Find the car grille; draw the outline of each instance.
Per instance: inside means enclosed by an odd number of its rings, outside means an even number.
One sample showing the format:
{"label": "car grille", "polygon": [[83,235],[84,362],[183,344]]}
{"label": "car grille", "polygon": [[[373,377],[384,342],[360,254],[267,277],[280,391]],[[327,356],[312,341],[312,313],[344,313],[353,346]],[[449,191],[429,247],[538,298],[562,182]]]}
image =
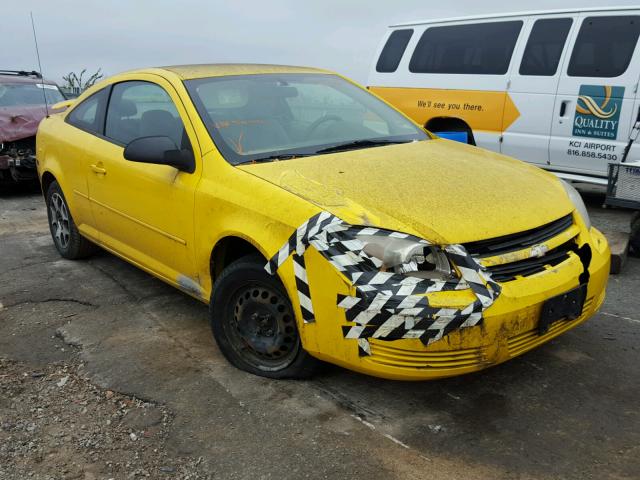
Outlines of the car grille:
{"label": "car grille", "polygon": [[403,368],[437,370],[449,370],[459,368],[465,368],[474,367],[484,362],[483,352],[482,348],[473,348],[448,351],[419,352],[398,348],[390,345],[389,342],[378,342],[374,339],[371,340],[371,356],[366,358],[371,362],[384,365]]}
{"label": "car grille", "polygon": [[561,246],[551,250],[541,257],[535,257],[523,260],[505,264],[488,267],[487,271],[491,273],[492,279],[497,282],[505,282],[513,280],[518,276],[527,276],[544,271],[548,267],[553,267],[563,262],[569,258],[569,252],[575,250],[575,241],[570,241]]}
{"label": "car grille", "polygon": [[573,219],[571,214],[543,226],[518,233],[496,238],[468,243],[464,245],[467,250],[472,256],[483,257],[495,256],[527,248],[550,239],[556,236],[569,228],[573,223]]}
{"label": "car grille", "polygon": [[[528,248],[534,245],[550,240],[570,228],[573,224],[573,218],[570,214],[555,221],[537,228],[518,233],[496,238],[469,243],[464,245],[468,252],[476,258],[493,257]],[[490,266],[486,268],[491,274],[493,280],[500,282],[505,282],[513,280],[519,276],[528,276],[542,272],[548,268],[556,266],[568,259],[570,252],[575,250],[576,246],[575,239],[549,250],[542,256],[529,258],[512,262]]]}

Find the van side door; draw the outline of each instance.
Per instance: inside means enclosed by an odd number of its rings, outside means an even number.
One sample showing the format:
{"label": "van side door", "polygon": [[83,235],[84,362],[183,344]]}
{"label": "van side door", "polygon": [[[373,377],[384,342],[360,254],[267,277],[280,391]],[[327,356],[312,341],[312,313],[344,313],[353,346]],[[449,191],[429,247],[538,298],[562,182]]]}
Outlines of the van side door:
{"label": "van side door", "polygon": [[581,15],[571,43],[571,54],[566,56],[554,109],[549,154],[551,169],[576,174],[600,177],[600,183],[606,183],[607,168],[608,162],[619,160],[627,140],[632,119],[634,98],[640,72],[640,52],[637,47],[640,30],[640,11],[617,11],[613,13],[587,13]]}
{"label": "van side door", "polygon": [[[636,122],[640,121],[640,76],[636,85],[635,92],[635,100],[631,118],[631,123],[629,127],[629,131],[634,126]],[[632,145],[627,157],[627,162],[636,162],[640,161],[640,139],[636,139]]]}
{"label": "van side door", "polygon": [[511,68],[510,85],[507,93],[521,114],[503,133],[501,152],[519,159],[532,163],[546,166],[549,161],[549,142],[554,104],[560,76],[560,65],[566,50],[565,46],[575,20],[569,14],[538,16],[530,18],[525,26],[523,40],[518,45]]}

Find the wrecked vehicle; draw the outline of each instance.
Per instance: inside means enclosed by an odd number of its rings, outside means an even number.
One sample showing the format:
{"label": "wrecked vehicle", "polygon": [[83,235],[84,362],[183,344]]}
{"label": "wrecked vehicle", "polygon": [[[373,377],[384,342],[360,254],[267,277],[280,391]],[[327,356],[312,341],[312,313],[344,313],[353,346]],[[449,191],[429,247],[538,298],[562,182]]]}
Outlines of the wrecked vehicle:
{"label": "wrecked vehicle", "polygon": [[55,83],[43,79],[39,72],[0,70],[0,186],[18,182],[35,181],[37,177],[35,154],[35,145],[36,133],[39,123],[46,116],[45,98],[48,106],[66,100]]}
{"label": "wrecked vehicle", "polygon": [[334,73],[309,68],[257,65],[198,65],[147,69],[120,74],[99,83],[83,94],[67,111],[44,120],[38,132],[38,166],[54,244],[63,258],[85,258],[98,245],[209,305],[211,327],[220,349],[232,364],[251,373],[274,378],[310,376],[321,359],[360,372],[393,379],[422,380],[473,372],[513,358],[579,325],[593,315],[604,301],[610,254],[606,238],[593,226],[577,191],[548,172],[506,156],[435,137],[365,89]]}

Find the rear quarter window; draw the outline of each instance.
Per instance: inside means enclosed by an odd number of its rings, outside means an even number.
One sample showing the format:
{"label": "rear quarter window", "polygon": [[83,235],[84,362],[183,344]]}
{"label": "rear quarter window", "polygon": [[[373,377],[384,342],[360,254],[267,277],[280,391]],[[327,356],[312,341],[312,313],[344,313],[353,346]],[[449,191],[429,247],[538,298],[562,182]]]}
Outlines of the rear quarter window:
{"label": "rear quarter window", "polygon": [[625,73],[635,50],[640,30],[640,16],[604,16],[602,17],[588,17],[584,19],[574,46],[567,73],[569,76],[586,77],[602,77],[606,78],[617,77]]}
{"label": "rear quarter window", "polygon": [[382,51],[377,63],[376,68],[376,72],[387,73],[394,72],[396,71],[413,33],[413,29],[405,29],[401,30],[396,30],[391,33]]}
{"label": "rear quarter window", "polygon": [[515,45],[522,27],[523,21],[512,21],[431,27],[424,32],[417,45],[410,62],[409,71],[416,73],[503,75],[507,73]]}
{"label": "rear quarter window", "polygon": [[98,134],[102,134],[104,123],[104,112],[108,95],[109,86],[95,93],[77,105],[69,114],[66,118],[66,122],[76,127],[89,132]]}

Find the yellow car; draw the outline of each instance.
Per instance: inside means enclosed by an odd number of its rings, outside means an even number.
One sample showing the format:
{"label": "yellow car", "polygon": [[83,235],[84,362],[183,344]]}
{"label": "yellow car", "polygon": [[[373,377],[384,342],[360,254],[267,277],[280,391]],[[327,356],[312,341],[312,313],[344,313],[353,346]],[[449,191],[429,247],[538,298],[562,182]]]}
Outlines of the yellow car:
{"label": "yellow car", "polygon": [[55,246],[64,258],[75,259],[88,255],[98,245],[209,305],[211,326],[220,349],[231,363],[248,372],[274,378],[309,376],[321,360],[375,376],[407,380],[432,379],[476,371],[517,356],[582,323],[596,312],[604,300],[610,255],[605,237],[592,226],[581,198],[572,187],[540,169],[501,155],[434,137],[380,99],[338,74],[310,68],[260,65],[197,65],[147,69],[119,74],[92,87],[60,113],[41,122],[37,137],[38,168]]}

